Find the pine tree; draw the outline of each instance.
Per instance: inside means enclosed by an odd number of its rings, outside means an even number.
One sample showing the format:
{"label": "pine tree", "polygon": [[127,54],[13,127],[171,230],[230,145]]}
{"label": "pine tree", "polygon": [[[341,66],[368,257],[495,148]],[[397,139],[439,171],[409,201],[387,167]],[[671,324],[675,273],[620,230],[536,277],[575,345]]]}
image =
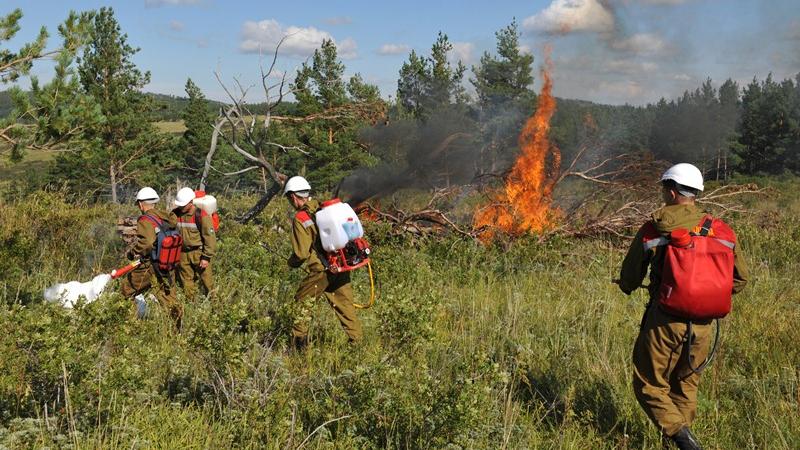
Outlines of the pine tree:
{"label": "pine tree", "polygon": [[424,119],[438,109],[454,105],[464,106],[468,99],[462,83],[466,68],[460,60],[454,67],[448,59],[448,54],[453,48],[446,34],[439,32],[436,40],[432,46],[430,57],[422,57],[412,50],[407,61],[403,65],[400,70],[397,93],[397,99],[400,115],[410,116],[418,119]]}
{"label": "pine tree", "polygon": [[112,202],[118,202],[120,186],[134,188],[131,183],[153,183],[164,178],[163,153],[167,139],[157,133],[150,120],[152,101],[140,91],[150,80],[149,72],[141,73],[131,59],[138,50],[127,43],[127,35],[122,32],[111,8],[101,8],[93,17],[90,39],[78,63],[78,72],[83,92],[92,97],[99,107],[104,120],[96,126],[85,130],[80,150],[58,157],[55,169],[52,173],[55,179],[65,180],[70,187],[79,192],[86,191],[97,193],[108,192]]}
{"label": "pine tree", "polygon": [[738,129],[739,135],[738,144],[734,150],[740,159],[739,170],[751,174],[760,172],[774,174],[781,173],[786,170],[800,172],[800,120],[797,96],[798,89],[790,78],[778,84],[770,74],[761,84],[755,79],[745,88],[742,98],[742,113]]}
{"label": "pine tree", "polygon": [[403,63],[399,75],[397,93],[397,101],[401,116],[406,115],[417,118],[421,117],[423,113],[423,102],[425,97],[427,78],[427,61],[412,49],[407,62]]}
{"label": "pine tree", "polygon": [[[320,189],[332,188],[346,175],[355,168],[371,162],[373,158],[363,150],[358,141],[357,131],[364,122],[352,113],[355,105],[375,105],[381,103],[378,87],[364,83],[360,75],[356,74],[347,81],[343,78],[345,67],[338,58],[336,46],[331,40],[325,40],[313,55],[311,64],[303,64],[298,71],[293,87],[297,101],[297,111],[300,116],[342,110],[342,114],[331,114],[337,118],[315,120],[300,126],[296,131],[298,140],[312,149],[308,158],[302,160],[303,165],[299,167],[300,160],[288,162],[286,166],[298,173],[306,171],[310,181]],[[344,108],[349,108],[350,113],[344,113]]]}
{"label": "pine tree", "polygon": [[214,116],[209,108],[209,104],[201,90],[189,77],[184,88],[188,98],[188,103],[181,114],[186,129],[183,133],[181,143],[181,154],[183,161],[189,169],[196,169],[200,167],[210,144],[214,120]]}
{"label": "pine tree", "polygon": [[[38,35],[35,40],[22,46],[17,52],[4,48],[0,48],[0,82],[5,83],[12,82],[29,73],[34,61],[42,57],[46,44],[49,35],[45,27],[41,27]],[[0,17],[0,44],[5,41],[10,41],[17,33],[20,29],[19,22],[23,16],[21,9],[16,9],[4,17]]]}
{"label": "pine tree", "polygon": [[532,73],[533,55],[522,53],[519,44],[520,34],[515,20],[510,25],[496,32],[497,43],[496,47],[498,56],[493,56],[485,51],[478,66],[473,67],[475,78],[470,81],[476,89],[478,104],[483,126],[481,130],[483,145],[483,169],[493,173],[498,169],[498,165],[507,165],[503,161],[514,157],[517,152],[517,134],[526,119],[534,110],[535,98],[532,88],[534,78]]}
{"label": "pine tree", "polygon": [[[0,48],[0,83],[8,83],[28,74],[34,62],[40,58],[51,57],[56,61],[55,74],[51,82],[41,85],[36,77],[31,77],[31,92],[25,92],[15,86],[8,90],[14,106],[9,114],[0,120],[0,140],[10,144],[10,157],[13,162],[22,159],[25,149],[50,149],[64,147],[85,128],[99,120],[90,98],[81,94],[79,85],[71,67],[76,53],[85,40],[91,15],[87,13],[70,13],[69,17],[57,28],[63,40],[61,47],[51,51],[44,51],[48,35],[44,26],[35,41],[25,44],[17,51]],[[19,30],[19,21],[22,16],[22,11],[18,9],[0,20],[0,43],[14,37]],[[33,123],[35,127],[24,126]]]}

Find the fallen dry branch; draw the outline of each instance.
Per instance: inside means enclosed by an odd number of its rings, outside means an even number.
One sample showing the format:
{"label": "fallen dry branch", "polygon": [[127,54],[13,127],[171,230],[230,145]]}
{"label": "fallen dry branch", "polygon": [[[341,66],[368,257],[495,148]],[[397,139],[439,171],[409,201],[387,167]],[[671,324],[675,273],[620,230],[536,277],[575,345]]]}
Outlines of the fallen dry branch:
{"label": "fallen dry branch", "polygon": [[[560,226],[550,232],[578,236],[613,235],[623,237],[629,237],[663,205],[656,189],[650,188],[650,192],[632,189],[625,192],[598,187],[594,194],[564,215]],[[725,217],[733,213],[750,213],[740,201],[748,196],[768,194],[768,189],[752,184],[737,185],[733,184],[719,187],[698,198],[696,204],[716,217]]]}
{"label": "fallen dry branch", "polygon": [[448,230],[456,233],[464,237],[475,238],[476,234],[473,230],[469,230],[462,226],[452,219],[436,205],[442,201],[454,197],[461,189],[452,187],[443,189],[437,189],[433,191],[426,205],[419,210],[409,211],[395,207],[381,208],[377,203],[365,202],[356,207],[356,211],[367,219],[391,224],[398,233],[409,233],[417,235],[427,235]]}

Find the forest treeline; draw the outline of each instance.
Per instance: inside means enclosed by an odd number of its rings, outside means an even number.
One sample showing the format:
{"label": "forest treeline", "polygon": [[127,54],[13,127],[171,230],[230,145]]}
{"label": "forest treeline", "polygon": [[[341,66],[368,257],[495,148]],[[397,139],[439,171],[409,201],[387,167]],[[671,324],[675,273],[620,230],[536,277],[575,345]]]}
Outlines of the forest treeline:
{"label": "forest treeline", "polygon": [[[517,136],[526,118],[535,111],[537,95],[532,86],[537,72],[534,55],[521,51],[519,26],[514,21],[496,33],[496,51],[485,52],[469,74],[464,63],[450,59],[452,44],[441,31],[426,54],[411,51],[398,73],[397,89],[390,101],[358,74],[348,78],[334,42],[327,40],[295,74],[288,74],[284,84],[294,95],[279,102],[269,98],[231,98],[226,102],[210,101],[191,79],[186,79],[185,98],[144,92],[151,75],[131,62],[138,49],[130,45],[111,8],[71,15],[58,30],[64,42],[55,56],[55,77],[45,84],[33,77],[28,92],[12,86],[18,77],[27,75],[34,60],[45,54],[46,33],[16,52],[0,47],[9,62],[0,71],[0,76],[9,89],[0,94],[3,157],[18,162],[29,152],[59,150],[48,169],[14,181],[15,193],[31,192],[49,185],[99,200],[120,201],[141,185],[174,186],[177,179],[195,185],[205,171],[208,189],[267,190],[271,183],[263,164],[249,168],[236,148],[233,130],[223,125],[212,165],[206,159],[215,123],[222,122],[226,106],[238,102],[255,118],[268,114],[279,119],[256,131],[257,139],[275,150],[255,155],[284,173],[302,173],[321,189],[336,189],[347,176],[367,172],[383,180],[405,174],[396,187],[475,183],[500,178],[518,155]],[[582,100],[558,99],[550,136],[562,152],[561,165],[569,165],[581,147],[590,149],[581,165],[619,154],[651,153],[657,159],[694,162],[711,178],[723,179],[735,174],[773,174],[800,171],[800,73],[793,79],[754,79],[744,87],[729,78],[720,84],[710,79],[680,97],[642,106],[598,104]],[[22,12],[17,9],[0,21],[6,41],[15,35]],[[183,121],[186,130],[179,134],[158,132],[156,122]]]}

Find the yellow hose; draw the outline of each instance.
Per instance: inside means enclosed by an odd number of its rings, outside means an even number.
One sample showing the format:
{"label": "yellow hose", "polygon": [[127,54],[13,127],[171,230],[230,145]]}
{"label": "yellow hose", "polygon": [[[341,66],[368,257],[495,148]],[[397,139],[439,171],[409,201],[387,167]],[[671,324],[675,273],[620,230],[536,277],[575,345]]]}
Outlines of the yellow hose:
{"label": "yellow hose", "polygon": [[375,302],[375,298],[376,292],[373,272],[370,261],[367,264],[370,282],[370,297],[369,301],[366,305],[362,304],[354,304],[355,307],[359,309],[367,309],[373,306]]}

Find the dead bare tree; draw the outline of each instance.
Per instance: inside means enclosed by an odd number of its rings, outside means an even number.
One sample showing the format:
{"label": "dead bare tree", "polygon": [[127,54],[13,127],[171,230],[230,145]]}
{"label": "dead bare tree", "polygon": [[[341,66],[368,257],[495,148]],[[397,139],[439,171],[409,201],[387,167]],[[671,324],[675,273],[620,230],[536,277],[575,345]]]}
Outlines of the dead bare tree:
{"label": "dead bare tree", "polygon": [[[274,196],[279,193],[287,178],[282,168],[274,166],[280,153],[302,159],[313,151],[303,144],[291,144],[271,140],[267,132],[274,123],[281,122],[293,124],[322,120],[354,119],[354,118],[375,120],[384,113],[384,105],[357,103],[352,103],[305,116],[281,116],[274,113],[288,95],[293,94],[294,90],[288,87],[285,71],[279,75],[278,81],[272,82],[278,74],[276,68],[280,47],[286,38],[285,36],[276,46],[268,68],[260,67],[260,87],[263,95],[265,112],[256,115],[246,98],[254,86],[244,86],[237,77],[233,79],[233,88],[226,85],[219,73],[214,71],[216,79],[227,95],[229,103],[221,108],[214,125],[209,149],[206,155],[204,167],[200,182],[200,189],[205,189],[209,175],[212,170],[228,177],[235,177],[254,170],[261,170],[264,180],[264,191],[260,199],[250,209],[236,220],[246,224],[262,211]],[[242,167],[231,171],[223,171],[215,169],[213,162],[220,141],[230,146],[241,158]]]}

